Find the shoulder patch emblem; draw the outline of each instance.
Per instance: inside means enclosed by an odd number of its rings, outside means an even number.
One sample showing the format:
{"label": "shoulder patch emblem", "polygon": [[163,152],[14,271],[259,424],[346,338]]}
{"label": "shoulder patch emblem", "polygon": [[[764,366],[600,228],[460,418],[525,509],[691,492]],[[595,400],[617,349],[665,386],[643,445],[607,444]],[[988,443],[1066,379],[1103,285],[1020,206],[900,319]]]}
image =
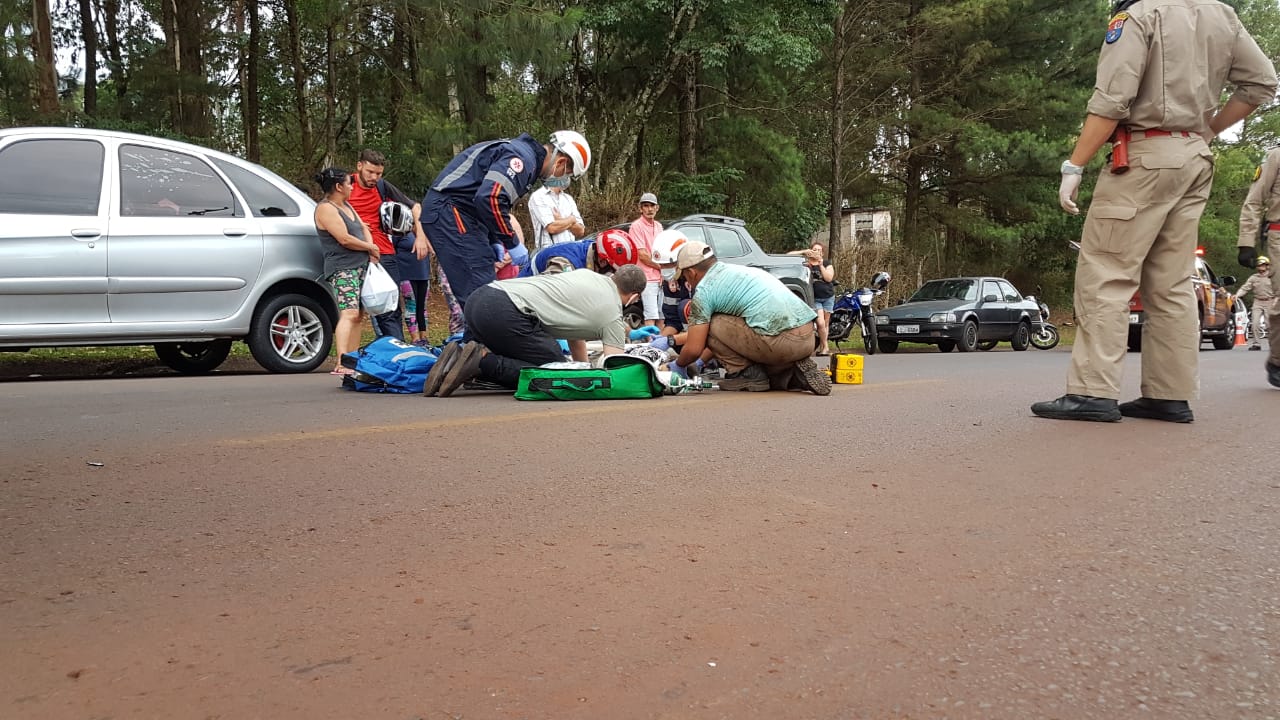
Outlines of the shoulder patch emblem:
{"label": "shoulder patch emblem", "polygon": [[1105,43],[1112,44],[1119,40],[1122,34],[1124,25],[1127,20],[1131,16],[1126,12],[1118,12],[1110,21],[1105,37]]}
{"label": "shoulder patch emblem", "polygon": [[1260,178],[1261,172],[1261,166],[1258,166],[1255,170],[1254,177],[1253,175],[1253,179],[1255,182]]}
{"label": "shoulder patch emblem", "polygon": [[509,168],[517,174],[523,171],[524,167],[522,160],[518,157],[512,157],[509,163]]}

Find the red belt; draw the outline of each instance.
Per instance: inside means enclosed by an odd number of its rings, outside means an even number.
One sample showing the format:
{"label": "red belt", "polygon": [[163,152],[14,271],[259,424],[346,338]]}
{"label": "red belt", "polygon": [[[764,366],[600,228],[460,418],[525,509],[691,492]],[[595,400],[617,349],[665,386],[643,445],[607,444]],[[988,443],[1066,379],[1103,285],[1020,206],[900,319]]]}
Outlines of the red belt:
{"label": "red belt", "polygon": [[1280,231],[1280,222],[1276,223],[1271,223],[1267,226],[1269,231]]}
{"label": "red belt", "polygon": [[[1193,137],[1193,133],[1186,131],[1172,131],[1160,129],[1134,129],[1130,131],[1135,134],[1134,139],[1142,139],[1156,137],[1179,137],[1188,138]],[[1142,133],[1142,138],[1136,137],[1137,133]]]}

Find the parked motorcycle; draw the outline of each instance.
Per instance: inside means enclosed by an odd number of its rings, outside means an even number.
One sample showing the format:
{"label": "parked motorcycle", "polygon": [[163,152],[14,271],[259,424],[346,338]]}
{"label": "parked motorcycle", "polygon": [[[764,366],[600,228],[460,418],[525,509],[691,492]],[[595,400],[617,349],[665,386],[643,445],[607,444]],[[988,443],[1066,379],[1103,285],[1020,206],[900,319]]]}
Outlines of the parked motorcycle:
{"label": "parked motorcycle", "polygon": [[1050,310],[1044,301],[1033,295],[1028,295],[1025,299],[1036,302],[1039,308],[1040,318],[1039,327],[1034,329],[1030,337],[1031,345],[1039,349],[1048,350],[1057,346],[1060,340],[1059,331],[1053,324],[1049,322]]}
{"label": "parked motorcycle", "polygon": [[883,293],[892,278],[888,272],[881,271],[874,274],[870,286],[854,289],[848,289],[837,295],[828,325],[828,341],[838,343],[849,337],[855,325],[860,328],[866,354],[873,355],[878,351],[878,344],[873,306],[874,297]]}

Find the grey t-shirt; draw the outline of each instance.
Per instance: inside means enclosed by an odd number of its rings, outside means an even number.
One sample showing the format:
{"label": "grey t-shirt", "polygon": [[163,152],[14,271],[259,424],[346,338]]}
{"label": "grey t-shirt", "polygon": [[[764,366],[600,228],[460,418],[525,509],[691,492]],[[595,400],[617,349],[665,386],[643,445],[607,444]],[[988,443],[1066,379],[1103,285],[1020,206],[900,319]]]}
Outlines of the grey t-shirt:
{"label": "grey t-shirt", "polygon": [[555,337],[565,339],[600,340],[607,346],[622,348],[627,341],[618,289],[612,279],[585,268],[563,273],[505,280],[492,283],[495,287],[505,292],[519,311],[539,319]]}
{"label": "grey t-shirt", "polygon": [[[339,243],[326,229],[316,227],[324,257],[324,276],[328,277],[341,270],[360,268],[369,262],[369,255],[367,251],[349,249]],[[344,208],[338,208],[340,217],[343,221],[349,234],[357,238],[363,239],[363,226],[358,215],[348,203]]]}

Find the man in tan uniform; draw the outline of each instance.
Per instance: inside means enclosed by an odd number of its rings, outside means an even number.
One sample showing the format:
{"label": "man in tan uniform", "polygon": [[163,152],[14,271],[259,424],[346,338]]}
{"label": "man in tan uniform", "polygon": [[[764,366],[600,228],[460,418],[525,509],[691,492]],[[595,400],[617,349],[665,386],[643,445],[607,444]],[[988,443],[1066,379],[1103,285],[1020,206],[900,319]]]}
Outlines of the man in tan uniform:
{"label": "man in tan uniform", "polygon": [[[1243,27],[1232,8],[1217,0],[1139,0],[1119,3],[1107,29],[1098,64],[1097,79],[1085,122],[1071,157],[1063,163],[1059,200],[1064,210],[1077,215],[1076,197],[1085,165],[1118,130],[1131,132],[1127,172],[1113,173],[1118,167],[1103,167],[1086,220],[1076,274],[1074,300],[1078,328],[1065,396],[1031,406],[1034,414],[1045,418],[1116,422],[1123,416],[1192,422],[1190,401],[1198,392],[1198,323],[1191,281],[1199,220],[1210,192],[1214,159],[1207,142],[1275,96],[1277,81],[1274,66]],[[1143,330],[1142,398],[1117,404],[1128,329],[1128,300],[1140,285],[1147,318]],[[1236,89],[1228,102],[1219,109],[1219,98],[1228,82]]]}
{"label": "man in tan uniform", "polygon": [[1253,331],[1253,339],[1249,347],[1250,351],[1261,351],[1259,334],[1262,327],[1261,320],[1265,314],[1269,319],[1274,307],[1277,290],[1280,290],[1280,284],[1275,281],[1269,258],[1265,256],[1257,256],[1256,263],[1257,272],[1238,288],[1235,294],[1238,299],[1242,299],[1249,294],[1253,294],[1253,305],[1251,309],[1251,320]]}
{"label": "man in tan uniform", "polygon": [[[1250,268],[1257,266],[1261,275],[1264,257],[1258,255],[1259,251],[1265,250],[1270,232],[1280,232],[1280,148],[1272,148],[1266,155],[1256,174],[1241,211],[1238,245],[1238,261],[1243,267]],[[1280,283],[1271,272],[1267,272],[1272,300],[1267,304],[1270,352],[1266,367],[1269,383],[1280,388],[1280,343],[1277,339],[1277,324],[1280,320],[1280,303],[1275,302],[1275,295],[1280,289]],[[1257,342],[1258,311],[1264,304],[1262,290],[1254,289],[1253,325],[1255,329],[1255,347]],[[1254,275],[1238,292],[1238,296],[1249,290],[1258,275]],[[1266,270],[1270,271],[1269,259]]]}

